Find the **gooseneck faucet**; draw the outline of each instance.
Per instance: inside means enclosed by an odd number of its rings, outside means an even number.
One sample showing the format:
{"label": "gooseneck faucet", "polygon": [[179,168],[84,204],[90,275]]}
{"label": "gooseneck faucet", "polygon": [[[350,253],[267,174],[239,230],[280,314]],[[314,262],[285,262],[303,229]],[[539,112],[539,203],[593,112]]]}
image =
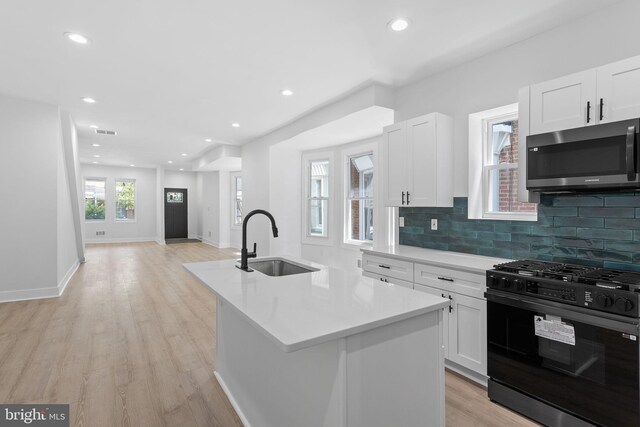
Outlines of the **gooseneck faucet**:
{"label": "gooseneck faucet", "polygon": [[262,214],[266,216],[270,219],[272,226],[272,230],[274,238],[278,238],[278,230],[275,221],[273,217],[267,210],[258,209],[250,212],[246,215],[243,221],[242,228],[242,238],[241,261],[240,269],[249,272],[254,271],[248,267],[248,258],[256,258],[256,252],[257,246],[255,242],[254,243],[252,252],[248,252],[247,245],[247,224],[249,219],[253,216],[257,214]]}

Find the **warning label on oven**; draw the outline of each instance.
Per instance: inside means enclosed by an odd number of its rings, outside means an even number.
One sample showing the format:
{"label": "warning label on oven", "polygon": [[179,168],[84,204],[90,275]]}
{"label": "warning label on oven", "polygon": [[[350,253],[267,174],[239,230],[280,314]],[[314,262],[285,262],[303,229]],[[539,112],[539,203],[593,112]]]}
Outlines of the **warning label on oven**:
{"label": "warning label on oven", "polygon": [[546,319],[541,316],[534,316],[535,334],[537,336],[564,343],[571,345],[575,345],[575,331],[573,326],[562,322],[560,318],[555,316],[547,316]]}

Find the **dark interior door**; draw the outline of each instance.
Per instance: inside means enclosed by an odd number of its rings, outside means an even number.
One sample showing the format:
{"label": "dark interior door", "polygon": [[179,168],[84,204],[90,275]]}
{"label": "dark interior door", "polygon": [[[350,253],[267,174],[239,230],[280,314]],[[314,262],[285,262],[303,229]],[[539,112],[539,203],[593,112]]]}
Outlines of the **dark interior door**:
{"label": "dark interior door", "polygon": [[165,188],[164,195],[165,219],[165,239],[182,238],[188,238],[188,221],[187,198],[187,189],[173,188]]}

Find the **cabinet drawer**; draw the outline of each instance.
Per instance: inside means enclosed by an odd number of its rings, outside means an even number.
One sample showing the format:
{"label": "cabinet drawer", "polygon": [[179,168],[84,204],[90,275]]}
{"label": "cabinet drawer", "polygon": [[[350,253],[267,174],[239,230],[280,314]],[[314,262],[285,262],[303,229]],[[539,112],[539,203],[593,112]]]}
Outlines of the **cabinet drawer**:
{"label": "cabinet drawer", "polygon": [[363,271],[363,276],[371,278],[377,281],[381,281],[381,282],[395,285],[400,286],[411,289],[414,287],[413,283],[403,280],[374,273]]}
{"label": "cabinet drawer", "polygon": [[368,254],[363,254],[362,265],[363,270],[369,272],[378,274],[410,282],[413,282],[414,271],[412,262],[403,261],[391,258],[380,257]]}
{"label": "cabinet drawer", "polygon": [[414,266],[414,282],[448,291],[454,292],[477,298],[484,298],[484,293],[486,289],[486,282],[485,275],[481,274],[477,274],[423,264],[416,263]]}

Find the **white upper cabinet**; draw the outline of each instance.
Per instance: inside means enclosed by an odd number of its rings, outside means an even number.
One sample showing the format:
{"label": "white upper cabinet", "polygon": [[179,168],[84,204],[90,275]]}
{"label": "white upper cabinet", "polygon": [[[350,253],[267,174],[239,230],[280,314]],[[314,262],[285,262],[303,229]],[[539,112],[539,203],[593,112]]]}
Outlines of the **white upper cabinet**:
{"label": "white upper cabinet", "polygon": [[597,68],[597,103],[598,107],[597,120],[604,123],[640,117],[640,56],[638,56]]}
{"label": "white upper cabinet", "polygon": [[534,85],[530,86],[530,119],[529,134],[536,134],[640,117],[640,56],[638,56]]}
{"label": "white upper cabinet", "polygon": [[531,86],[530,97],[530,134],[536,134],[584,126],[595,123],[595,108],[596,76],[593,70],[574,74]]}
{"label": "white upper cabinet", "polygon": [[453,169],[452,140],[452,122],[450,117],[437,113],[430,114],[392,125],[384,128],[384,136],[382,141],[384,190],[383,199],[384,205],[405,207],[420,206],[438,206],[449,207],[453,205]]}

